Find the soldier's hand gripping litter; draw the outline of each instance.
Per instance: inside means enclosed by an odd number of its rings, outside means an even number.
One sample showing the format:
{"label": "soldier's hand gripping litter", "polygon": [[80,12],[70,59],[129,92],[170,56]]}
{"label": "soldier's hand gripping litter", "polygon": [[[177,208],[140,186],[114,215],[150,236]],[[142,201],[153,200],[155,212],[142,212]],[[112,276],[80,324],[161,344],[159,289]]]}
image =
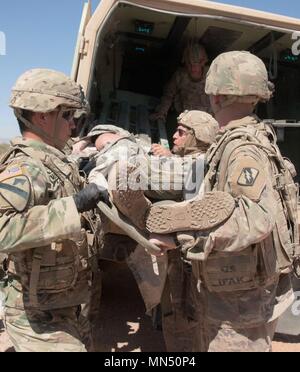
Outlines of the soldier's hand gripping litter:
{"label": "soldier's hand gripping litter", "polygon": [[83,213],[81,212],[86,212],[92,209],[96,208],[98,202],[101,201],[108,205],[110,207],[111,207],[111,203],[110,203],[108,190],[94,183],[91,183],[85,188],[75,195],[74,194],[74,199],[78,212]]}

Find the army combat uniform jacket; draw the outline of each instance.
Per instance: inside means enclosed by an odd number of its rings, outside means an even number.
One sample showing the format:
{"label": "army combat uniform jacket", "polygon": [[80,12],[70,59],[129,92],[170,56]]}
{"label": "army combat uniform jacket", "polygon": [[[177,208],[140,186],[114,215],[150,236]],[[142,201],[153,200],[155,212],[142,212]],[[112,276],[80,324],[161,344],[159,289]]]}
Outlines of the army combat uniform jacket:
{"label": "army combat uniform jacket", "polygon": [[223,129],[216,145],[213,145],[208,155],[209,169],[205,181],[206,191],[216,190],[229,192],[235,199],[236,205],[234,212],[227,221],[207,234],[196,233],[194,247],[189,250],[188,257],[193,260],[193,269],[199,281],[197,289],[204,288],[207,318],[213,321],[225,322],[238,327],[254,327],[276,319],[294,302],[289,275],[292,266],[291,259],[294,247],[292,225],[288,218],[288,212],[282,198],[283,193],[290,190],[297,204],[297,187],[292,180],[292,165],[286,162],[280,170],[275,162],[279,152],[273,130],[254,116],[250,116],[241,120],[232,122]]}
{"label": "army combat uniform jacket", "polygon": [[163,96],[161,100],[160,109],[166,116],[173,103],[176,111],[178,113],[184,112],[186,110],[197,110],[204,111],[210,113],[211,109],[210,105],[209,98],[205,93],[205,78],[199,81],[193,81],[189,76],[188,72],[183,68],[179,68],[175,73],[165,87]]}
{"label": "army combat uniform jacket", "polygon": [[82,188],[84,182],[75,166],[71,164],[60,151],[43,143],[30,140],[17,139],[12,142],[12,149],[2,158],[0,180],[0,252],[8,255],[8,263],[7,267],[9,282],[6,307],[25,309],[36,309],[44,311],[80,305],[89,302],[89,286],[90,276],[88,243],[92,241],[90,232],[89,217],[84,218],[79,215],[72,196]]}

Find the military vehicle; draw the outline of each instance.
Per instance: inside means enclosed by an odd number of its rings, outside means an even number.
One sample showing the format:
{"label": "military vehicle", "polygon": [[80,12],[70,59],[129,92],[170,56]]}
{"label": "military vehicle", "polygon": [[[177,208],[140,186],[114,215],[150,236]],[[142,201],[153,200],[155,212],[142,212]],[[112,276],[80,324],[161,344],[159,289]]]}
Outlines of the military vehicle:
{"label": "military vehicle", "polygon": [[[83,86],[89,100],[94,117],[103,123],[119,125],[139,135],[146,145],[158,141],[167,146],[175,122],[170,113],[165,124],[153,122],[149,119],[162,94],[164,85],[182,62],[182,53],[187,39],[196,38],[206,47],[210,61],[220,53],[233,50],[247,50],[262,58],[268,68],[270,80],[276,84],[276,91],[273,99],[267,104],[260,104],[256,111],[261,118],[272,122],[277,131],[279,144],[284,155],[292,160],[298,171],[297,182],[300,178],[300,159],[299,155],[300,131],[300,44],[300,20],[284,16],[203,0],[102,0],[93,14],[90,3],[85,4],[73,64],[72,77]],[[279,327],[279,331],[300,335],[300,320],[289,310],[289,319]],[[297,281],[294,288],[300,290],[300,286]]]}

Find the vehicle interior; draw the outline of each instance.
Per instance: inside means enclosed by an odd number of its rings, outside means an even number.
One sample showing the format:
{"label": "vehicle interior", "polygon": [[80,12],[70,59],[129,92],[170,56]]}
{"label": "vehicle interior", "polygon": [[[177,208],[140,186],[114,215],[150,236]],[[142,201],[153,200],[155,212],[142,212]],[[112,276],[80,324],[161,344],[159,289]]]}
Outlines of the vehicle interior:
{"label": "vehicle interior", "polygon": [[[247,50],[262,58],[269,72],[269,79],[275,84],[276,90],[273,98],[268,104],[258,104],[257,113],[260,118],[272,122],[277,132],[279,145],[285,157],[290,158],[297,168],[298,176],[296,180],[300,182],[300,159],[299,155],[300,131],[300,57],[293,54],[291,49],[294,42],[291,31],[266,27],[232,19],[202,15],[181,15],[148,9],[123,3],[118,5],[108,16],[104,25],[98,30],[96,48],[93,59],[92,72],[87,91],[94,118],[102,123],[118,125],[138,135],[142,143],[150,149],[151,142],[172,147],[172,134],[176,125],[176,111],[171,109],[165,123],[150,120],[150,116],[160,102],[164,87],[178,67],[182,65],[182,54],[188,40],[192,38],[200,41],[206,48],[209,58],[209,64],[219,53],[235,50]],[[284,318],[279,328],[280,333],[286,332],[286,321]],[[295,280],[294,288],[300,288],[300,282]],[[290,322],[295,329],[294,322]]]}
{"label": "vehicle interior", "polygon": [[293,55],[291,48],[293,43],[291,32],[278,29],[272,29],[236,20],[202,15],[184,16],[160,12],[126,4],[120,4],[109,16],[104,26],[99,31],[97,37],[97,49],[94,55],[93,76],[89,86],[88,97],[95,117],[103,123],[117,124],[140,136],[146,145],[160,141],[166,146],[171,143],[171,138],[176,122],[176,113],[171,109],[165,126],[150,120],[149,116],[158,105],[165,85],[182,62],[182,53],[187,41],[192,38],[200,41],[206,48],[210,62],[220,53],[233,50],[247,50],[262,58],[269,72],[269,77],[276,87],[275,95],[268,104],[258,104],[257,113],[261,119],[271,119],[277,129],[280,145],[284,154],[294,162],[300,175],[300,162],[297,143],[300,139],[300,57]]}

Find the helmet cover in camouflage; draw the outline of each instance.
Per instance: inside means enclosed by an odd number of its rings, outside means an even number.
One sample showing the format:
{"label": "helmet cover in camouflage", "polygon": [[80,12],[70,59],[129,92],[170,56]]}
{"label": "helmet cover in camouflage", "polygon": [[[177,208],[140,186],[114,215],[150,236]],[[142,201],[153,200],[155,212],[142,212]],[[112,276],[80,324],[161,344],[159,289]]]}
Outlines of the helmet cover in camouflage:
{"label": "helmet cover in camouflage", "polygon": [[17,109],[26,110],[34,112],[46,113],[54,111],[60,106],[72,109],[80,109],[83,107],[84,95],[80,86],[76,84],[73,80],[64,74],[53,70],[43,69],[32,69],[21,75],[12,89],[12,93],[10,101],[10,107]]}
{"label": "helmet cover in camouflage", "polygon": [[205,49],[202,45],[195,41],[189,41],[184,51],[183,56],[183,62],[186,64],[196,64],[200,62],[202,60],[206,63],[208,59],[207,54]]}
{"label": "helmet cover in camouflage", "polygon": [[81,118],[83,116],[88,117],[91,112],[91,108],[89,103],[85,98],[84,100],[82,109],[80,109],[76,110],[75,115],[74,113],[74,118],[77,119]]}
{"label": "helmet cover in camouflage", "polygon": [[216,139],[216,135],[219,129],[219,126],[217,122],[211,115],[207,113],[202,111],[198,111],[194,110],[195,111],[186,111],[180,115],[177,119],[178,123],[194,131],[194,135],[197,140],[204,144],[209,145],[213,144]]}
{"label": "helmet cover in camouflage", "polygon": [[105,133],[110,133],[117,134],[123,137],[131,137],[132,135],[127,131],[119,127],[112,125],[99,124],[99,125],[94,126],[93,128],[88,134],[85,138],[90,138],[98,136]]}
{"label": "helmet cover in camouflage", "polygon": [[[271,88],[272,84],[268,80],[268,72],[262,60],[256,56],[246,51],[234,51],[221,54],[211,64],[206,80],[206,87],[205,92],[209,95],[220,95],[237,97],[238,101],[240,96],[241,98],[240,102],[247,102],[247,98],[254,100],[256,99],[256,103],[259,101],[268,101],[271,97],[273,92]],[[242,100],[244,96],[246,99]]]}

